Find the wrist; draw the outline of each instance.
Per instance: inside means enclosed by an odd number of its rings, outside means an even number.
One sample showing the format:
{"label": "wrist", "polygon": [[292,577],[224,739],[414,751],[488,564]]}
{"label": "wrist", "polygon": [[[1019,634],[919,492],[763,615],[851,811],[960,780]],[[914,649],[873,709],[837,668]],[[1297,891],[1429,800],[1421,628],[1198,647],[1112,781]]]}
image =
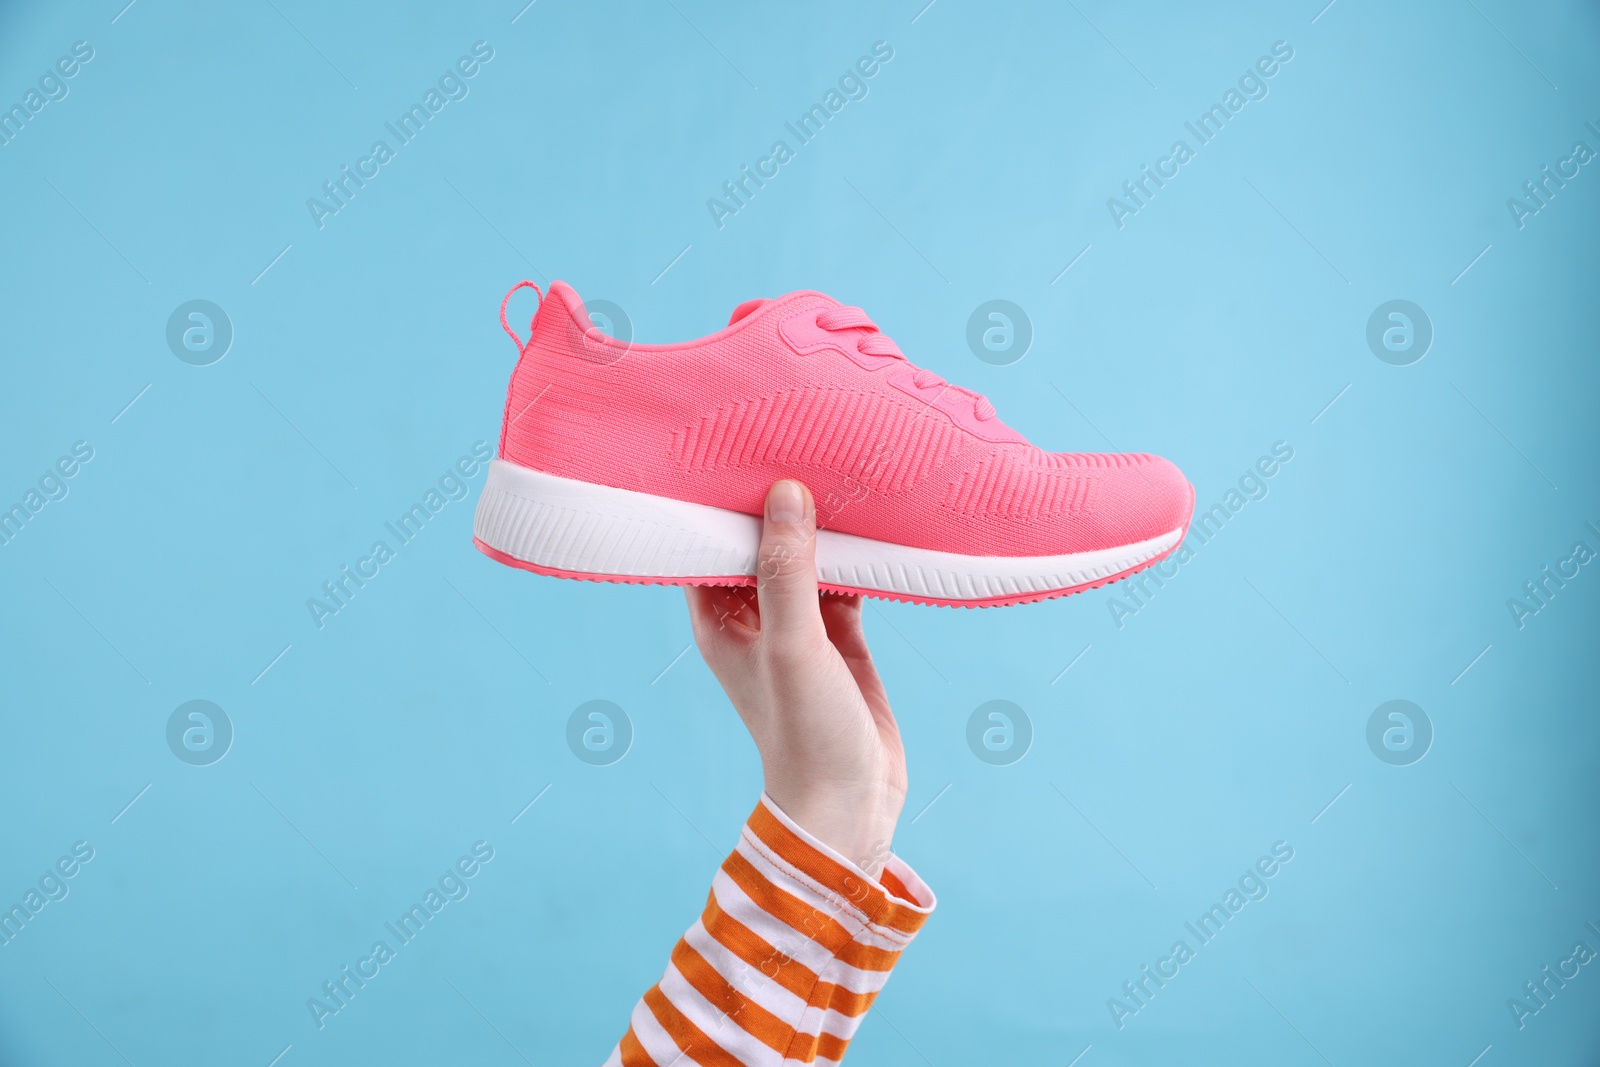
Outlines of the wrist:
{"label": "wrist", "polygon": [[837,787],[824,790],[791,787],[769,776],[766,789],[768,796],[794,823],[874,879],[879,877],[890,853],[894,831],[905,797],[884,784],[854,788]]}

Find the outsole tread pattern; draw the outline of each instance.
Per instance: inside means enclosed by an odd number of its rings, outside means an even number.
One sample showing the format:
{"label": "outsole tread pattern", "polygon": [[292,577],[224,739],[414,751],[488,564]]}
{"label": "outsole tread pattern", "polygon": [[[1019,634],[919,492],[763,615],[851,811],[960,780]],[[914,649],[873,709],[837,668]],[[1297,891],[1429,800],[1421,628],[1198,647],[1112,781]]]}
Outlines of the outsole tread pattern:
{"label": "outsole tread pattern", "polygon": [[[754,585],[759,518],[636,492],[579,482],[507,464],[492,468],[474,520],[474,543],[483,553],[506,565],[552,577],[617,584],[746,587]],[[1158,537],[1090,553],[1052,557],[976,557],[910,549],[901,545],[837,533],[818,571],[822,591],[896,602],[949,607],[996,607],[1058,599],[1128,578],[1166,559],[1181,546],[1189,523]]]}
{"label": "outsole tread pattern", "polygon": [[[819,581],[818,586],[820,592],[928,606],[976,609],[1036,603],[1063,598],[1097,589],[1131,577],[1161,562],[1178,550],[1182,543],[1181,539],[1165,551],[1118,573],[1075,586],[980,600],[962,600],[919,596],[860,586],[851,586]],[[474,543],[479,551],[499,563],[547,577],[617,585],[750,587],[755,584],[754,576],[741,575],[690,577],[664,577],[591,574],[557,570],[514,558],[484,543],[475,536]]]}

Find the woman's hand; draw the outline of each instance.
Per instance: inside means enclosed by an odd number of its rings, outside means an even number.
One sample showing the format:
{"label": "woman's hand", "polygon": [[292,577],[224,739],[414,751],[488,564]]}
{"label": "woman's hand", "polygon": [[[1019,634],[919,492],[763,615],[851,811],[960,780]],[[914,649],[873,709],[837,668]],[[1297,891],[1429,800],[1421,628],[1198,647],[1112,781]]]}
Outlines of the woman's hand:
{"label": "woman's hand", "polygon": [[810,492],[796,480],[775,482],[767,494],[755,589],[703,586],[686,589],[697,646],[752,735],[762,758],[767,795],[796,823],[877,879],[882,870],[907,790],[905,758],[898,729],[864,639],[860,597],[818,593],[815,563],[815,508]]}

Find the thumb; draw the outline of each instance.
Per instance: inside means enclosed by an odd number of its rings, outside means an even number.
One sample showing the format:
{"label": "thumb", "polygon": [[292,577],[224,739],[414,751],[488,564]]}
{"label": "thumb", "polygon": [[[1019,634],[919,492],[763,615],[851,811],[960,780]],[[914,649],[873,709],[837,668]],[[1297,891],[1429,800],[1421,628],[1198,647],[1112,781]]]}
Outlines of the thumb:
{"label": "thumb", "polygon": [[818,595],[815,561],[815,510],[811,494],[799,481],[784,479],[774,484],[768,491],[756,570],[758,600],[762,633],[782,638],[823,632]]}

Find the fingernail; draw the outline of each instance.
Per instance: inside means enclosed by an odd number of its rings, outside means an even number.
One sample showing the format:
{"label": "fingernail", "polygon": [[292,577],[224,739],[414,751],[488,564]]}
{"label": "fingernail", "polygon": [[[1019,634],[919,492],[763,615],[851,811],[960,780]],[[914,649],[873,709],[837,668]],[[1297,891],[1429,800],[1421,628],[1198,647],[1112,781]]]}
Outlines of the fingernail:
{"label": "fingernail", "polygon": [[767,515],[771,521],[783,523],[796,523],[802,521],[804,514],[804,499],[800,484],[792,480],[782,480],[775,484],[770,491],[767,501]]}

